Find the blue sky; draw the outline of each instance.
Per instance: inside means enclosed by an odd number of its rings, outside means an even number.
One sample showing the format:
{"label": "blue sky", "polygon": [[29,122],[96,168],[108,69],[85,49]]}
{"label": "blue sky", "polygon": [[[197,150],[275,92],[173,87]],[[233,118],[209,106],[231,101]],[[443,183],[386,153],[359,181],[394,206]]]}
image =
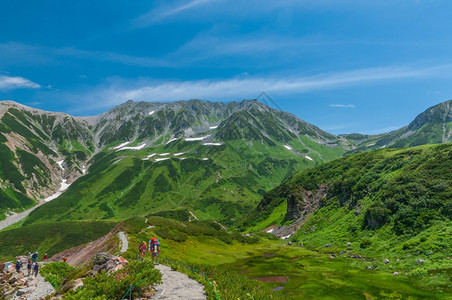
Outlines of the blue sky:
{"label": "blue sky", "polygon": [[60,111],[79,116],[95,115],[130,99],[137,101],[175,101],[195,98],[214,101],[229,101],[256,98],[264,91],[271,97],[276,106],[335,134],[357,132],[373,134],[394,130],[408,124],[415,116],[431,106],[452,98],[452,0],[353,0],[243,1],[228,0],[144,1],[16,1],[0,1],[0,100],[10,100],[49,111]]}

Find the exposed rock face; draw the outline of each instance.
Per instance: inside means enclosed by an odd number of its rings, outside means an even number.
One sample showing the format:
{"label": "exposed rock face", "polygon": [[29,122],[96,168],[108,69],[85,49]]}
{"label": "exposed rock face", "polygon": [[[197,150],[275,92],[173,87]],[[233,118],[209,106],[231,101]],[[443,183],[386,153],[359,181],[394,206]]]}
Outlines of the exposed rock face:
{"label": "exposed rock face", "polygon": [[[287,196],[287,211],[285,219],[288,220],[296,220],[288,226],[281,226],[274,230],[272,233],[281,238],[287,238],[294,233],[298,231],[309,218],[318,208],[322,206],[322,201],[328,192],[328,185],[325,184],[320,185],[315,193],[311,191],[300,188]],[[315,229],[311,229],[313,232]]]}
{"label": "exposed rock face", "polygon": [[93,262],[94,264],[93,269],[93,273],[94,275],[101,271],[110,272],[114,272],[121,269],[129,264],[127,260],[122,257],[115,256],[108,253],[98,253],[94,259]]}
{"label": "exposed rock face", "polygon": [[311,191],[300,188],[300,189],[289,194],[287,198],[287,207],[286,220],[296,220],[301,218],[316,211],[319,207],[321,203],[321,199],[327,195],[328,189],[328,185],[322,183],[319,187],[315,194]]}

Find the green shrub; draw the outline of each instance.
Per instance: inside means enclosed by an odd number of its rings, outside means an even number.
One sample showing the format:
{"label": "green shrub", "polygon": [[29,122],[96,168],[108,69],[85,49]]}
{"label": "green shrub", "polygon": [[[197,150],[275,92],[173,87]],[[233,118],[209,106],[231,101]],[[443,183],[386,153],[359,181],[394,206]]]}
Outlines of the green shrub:
{"label": "green shrub", "polygon": [[142,261],[133,261],[126,267],[111,274],[104,273],[104,272],[96,274],[94,277],[86,277],[84,280],[84,285],[75,291],[69,290],[69,292],[63,295],[63,299],[121,299],[125,293],[129,290],[130,286],[135,284],[132,291],[132,299],[136,299],[142,295],[150,285],[153,285],[161,282],[161,275],[159,271],[153,268],[151,263],[147,260]]}
{"label": "green shrub", "polygon": [[46,281],[50,282],[55,289],[58,290],[66,277],[73,271],[76,270],[68,264],[64,262],[52,262],[50,263],[46,263],[40,272],[43,277],[44,277]]}

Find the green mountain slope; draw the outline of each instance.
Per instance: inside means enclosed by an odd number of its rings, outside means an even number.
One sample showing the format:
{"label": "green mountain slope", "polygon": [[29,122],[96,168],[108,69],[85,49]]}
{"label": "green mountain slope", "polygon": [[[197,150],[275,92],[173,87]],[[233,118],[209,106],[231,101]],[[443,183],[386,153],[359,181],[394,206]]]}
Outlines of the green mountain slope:
{"label": "green mountain slope", "polygon": [[417,116],[409,125],[389,133],[373,136],[357,134],[345,135],[340,136],[357,147],[347,153],[356,153],[370,150],[374,150],[384,148],[405,148],[428,144],[433,144],[448,143],[452,141],[452,99],[429,108],[425,111]]}
{"label": "green mountain slope", "polygon": [[338,159],[299,173],[265,195],[257,208],[241,221],[239,228],[253,230],[269,229],[272,224],[273,232],[280,236],[291,236],[294,240],[298,239],[318,247],[331,243],[344,245],[347,241],[361,243],[363,248],[383,253],[391,249],[395,251],[413,251],[432,252],[444,258],[451,256],[452,204],[452,144],[414,147],[407,149],[390,149],[353,155]]}

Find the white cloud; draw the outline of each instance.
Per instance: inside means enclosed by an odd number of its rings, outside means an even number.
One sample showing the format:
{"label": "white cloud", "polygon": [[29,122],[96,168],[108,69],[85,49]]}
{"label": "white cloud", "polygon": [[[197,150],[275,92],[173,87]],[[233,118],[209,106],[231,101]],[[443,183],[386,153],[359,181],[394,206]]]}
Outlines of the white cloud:
{"label": "white cloud", "polygon": [[130,99],[138,101],[172,101],[196,98],[210,100],[238,100],[255,97],[263,91],[270,92],[274,94],[298,94],[318,90],[337,88],[353,85],[366,84],[374,84],[384,80],[401,79],[433,75],[439,68],[414,69],[406,68],[387,67],[383,68],[363,69],[358,70],[323,74],[306,77],[270,78],[258,77],[234,78],[218,80],[176,81],[161,82],[150,80],[124,80],[112,79],[107,86],[99,87],[96,91],[90,92],[97,102],[103,102],[104,106],[116,105]]}
{"label": "white cloud", "polygon": [[40,85],[25,78],[21,77],[15,77],[0,75],[0,89],[3,90],[7,90],[23,88],[38,88],[42,87]]}
{"label": "white cloud", "polygon": [[132,26],[137,28],[146,27],[152,25],[161,21],[167,18],[198,6],[214,1],[215,0],[192,0],[187,3],[174,6],[170,6],[166,7],[153,9],[146,13],[138,17],[132,21]]}
{"label": "white cloud", "polygon": [[352,104],[331,104],[328,106],[332,107],[343,108],[356,108],[356,105]]}

